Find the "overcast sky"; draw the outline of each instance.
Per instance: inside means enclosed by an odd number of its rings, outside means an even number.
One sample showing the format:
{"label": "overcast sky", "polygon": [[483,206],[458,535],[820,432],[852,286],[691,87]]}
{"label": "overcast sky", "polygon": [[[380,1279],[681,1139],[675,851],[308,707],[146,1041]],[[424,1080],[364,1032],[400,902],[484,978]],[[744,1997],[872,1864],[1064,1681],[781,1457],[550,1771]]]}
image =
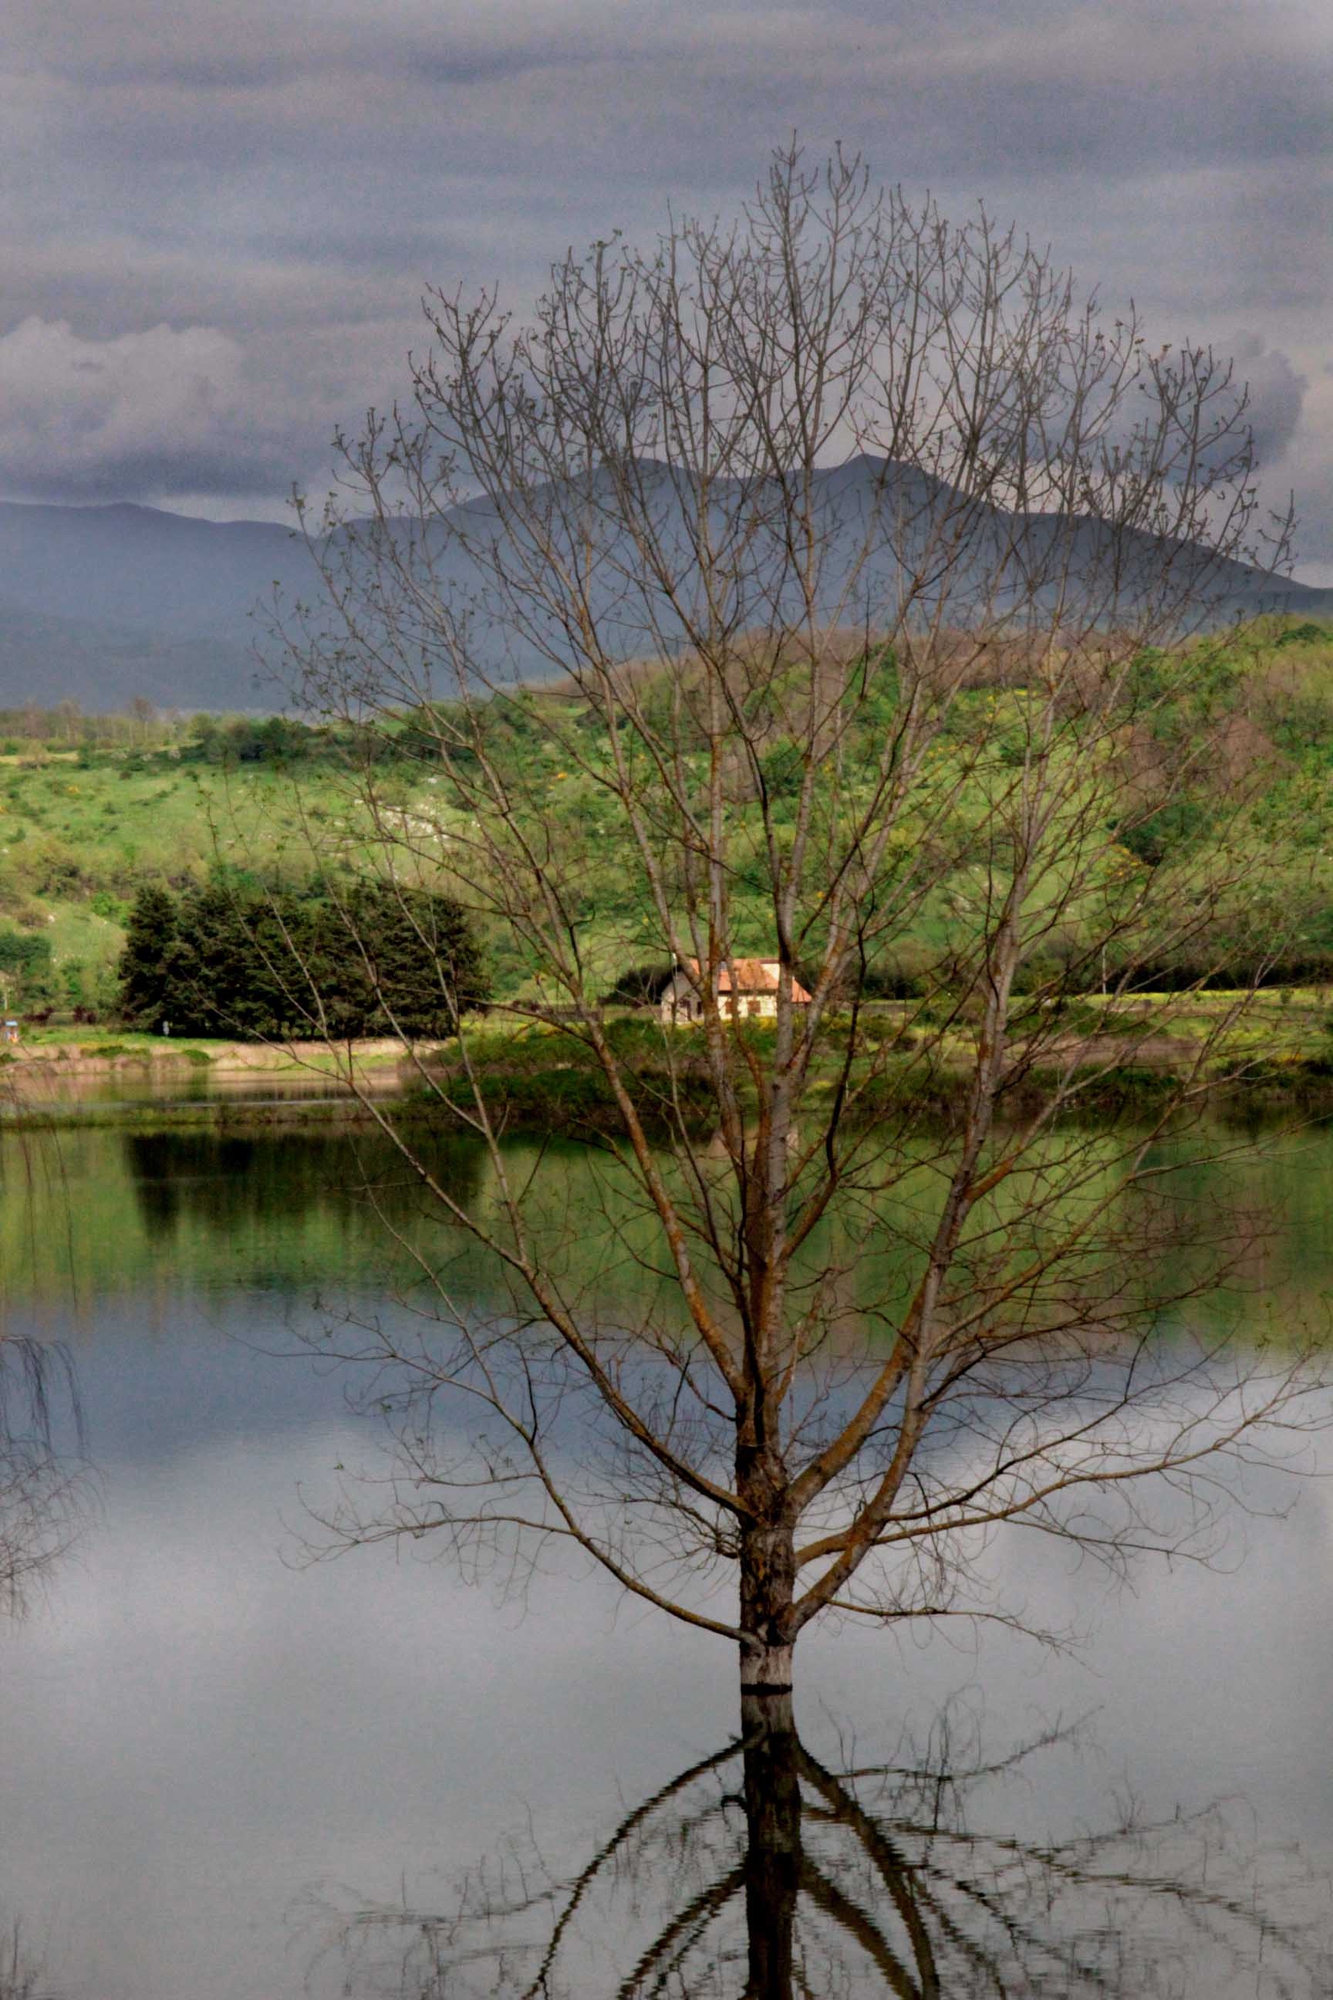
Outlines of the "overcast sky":
{"label": "overcast sky", "polygon": [[1272,493],[1297,490],[1303,575],[1333,581],[1333,363],[1329,350],[1333,9],[1330,0],[839,0],[804,6],[760,0],[711,7],[688,0],[49,0],[7,0],[0,102],[0,215],[6,283],[0,318],[0,494],[56,501],[142,500],[219,517],[281,514],[293,480],[317,492],[328,482],[330,433],[400,386],[424,286],[501,280],[520,308],[555,253],[617,227],[646,238],[674,205],[726,214],[793,127],[815,152],[840,139],[865,151],[877,175],[960,211],[979,199],[1038,238],[1118,306],[1133,295],[1160,339],[1207,338],[1237,355],[1251,388]]}

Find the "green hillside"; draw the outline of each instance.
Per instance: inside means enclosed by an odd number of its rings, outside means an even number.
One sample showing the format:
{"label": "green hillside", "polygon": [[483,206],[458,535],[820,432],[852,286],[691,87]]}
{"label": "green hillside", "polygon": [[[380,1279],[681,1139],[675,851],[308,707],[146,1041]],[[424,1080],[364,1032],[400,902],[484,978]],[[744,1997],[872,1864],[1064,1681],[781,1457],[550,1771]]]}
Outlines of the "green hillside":
{"label": "green hillside", "polygon": [[[362,748],[348,735],[281,721],[82,717],[68,708],[56,713],[0,716],[0,983],[11,966],[4,1004],[105,1018],[114,1010],[114,969],[129,903],[146,883],[187,886],[223,869],[267,883],[368,866],[375,849],[357,783]],[[1208,851],[1219,803],[1245,792],[1244,811],[1228,823],[1227,841],[1268,856],[1279,843],[1292,857],[1276,889],[1293,941],[1275,976],[1322,983],[1333,969],[1333,624],[1273,622],[1248,627],[1211,652],[1204,696],[1197,671],[1183,677],[1189,696],[1159,712],[1158,731],[1210,731],[1218,749],[1196,784],[1114,850],[1098,894],[1119,893],[1141,870],[1179,869],[1183,885]],[[528,691],[497,707],[491,733],[496,757],[521,761],[526,789],[555,836],[580,846],[587,946],[609,989],[628,970],[659,957],[654,922],[623,853],[613,804],[591,775],[565,769],[550,731],[533,720],[537,705],[594,744],[596,727],[567,692]],[[447,888],[446,852],[455,805],[420,733],[409,718],[376,774],[381,806],[418,831],[422,866]],[[938,877],[906,934],[873,970],[881,992],[911,991],[914,965],[943,952],[985,892],[983,862],[965,859]],[[1026,689],[1012,674],[1008,681],[970,687],[958,696],[923,783],[953,783],[981,741],[1001,764],[1019,736]],[[744,864],[748,801],[739,782],[732,809],[737,830],[736,946],[759,954],[772,947],[759,880],[748,892]],[[493,929],[486,939],[500,998],[523,987],[525,968],[512,942]],[[790,749],[776,734],[764,761],[769,797],[782,798]],[[970,775],[960,784],[955,811],[961,822],[984,816],[983,781]],[[1145,657],[1140,670],[1170,686],[1171,656]],[[32,973],[34,938],[50,944],[45,986]],[[867,703],[861,753],[872,755],[878,710]],[[891,666],[884,666],[884,714],[892,710]]]}

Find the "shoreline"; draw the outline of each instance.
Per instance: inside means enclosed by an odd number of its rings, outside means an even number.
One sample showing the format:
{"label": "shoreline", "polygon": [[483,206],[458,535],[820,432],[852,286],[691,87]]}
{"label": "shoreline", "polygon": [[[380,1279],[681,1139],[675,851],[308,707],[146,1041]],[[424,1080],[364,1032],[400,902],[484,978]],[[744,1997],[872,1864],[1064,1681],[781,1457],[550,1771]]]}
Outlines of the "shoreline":
{"label": "shoreline", "polygon": [[[470,1124],[429,1092],[398,1050],[391,1062],[378,1053],[364,1064],[355,1092],[333,1072],[277,1060],[233,1066],[113,1058],[0,1070],[0,1131],[54,1131],[112,1127],[138,1131],[189,1127],[224,1130],[376,1125],[376,1105],[392,1112],[394,1120],[464,1134]],[[576,1139],[613,1135],[621,1130],[617,1106],[597,1075],[565,1065],[515,1071],[501,1065],[482,1073],[483,1094],[502,1134]],[[1324,1059],[1255,1063],[1247,1077],[1219,1077],[1190,1100],[1191,1107],[1237,1122],[1266,1120],[1284,1111],[1315,1117],[1333,1114],[1333,1067]],[[1060,1117],[1078,1122],[1130,1120],[1156,1112],[1182,1075],[1171,1065],[1105,1067]],[[904,1090],[888,1075],[862,1101],[847,1130],[905,1111],[935,1126],[951,1123],[964,1101],[967,1073],[940,1068],[928,1079],[917,1075]],[[1010,1107],[1017,1118],[1032,1115],[1046,1094],[1038,1071],[1013,1093]],[[702,1091],[685,1108],[701,1141],[710,1138],[716,1124]],[[640,1100],[648,1123],[657,1124],[650,1086]],[[126,1094],[96,1091],[97,1083],[127,1086]],[[92,1085],[87,1094],[49,1085]],[[818,1117],[817,1092],[809,1112]]]}
{"label": "shoreline", "polygon": [[[263,1073],[332,1078],[337,1074],[336,1059],[328,1043],[314,1040],[285,1043],[209,1041],[201,1037],[161,1038],[108,1036],[102,1043],[86,1036],[59,1040],[33,1041],[6,1049],[0,1057],[0,1077],[12,1082],[22,1077],[41,1079],[176,1074],[185,1077],[204,1071],[215,1078],[241,1078]],[[387,1037],[346,1045],[353,1065],[373,1072],[401,1065],[407,1060],[400,1040]],[[422,1053],[433,1053],[436,1045],[422,1045]]]}

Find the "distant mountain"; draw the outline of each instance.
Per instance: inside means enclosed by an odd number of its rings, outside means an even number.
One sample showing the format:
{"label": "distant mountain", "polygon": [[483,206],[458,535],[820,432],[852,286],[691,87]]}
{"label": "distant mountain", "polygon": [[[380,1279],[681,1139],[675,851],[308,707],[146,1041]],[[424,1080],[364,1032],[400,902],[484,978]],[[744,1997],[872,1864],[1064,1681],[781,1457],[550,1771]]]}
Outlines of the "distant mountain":
{"label": "distant mountain", "polygon": [[202,711],[269,710],[284,705],[270,671],[249,647],[226,639],[174,637],[170,634],[84,619],[53,617],[0,599],[0,708],[20,707],[29,700],[48,708],[70,698],[89,711],[124,709],[137,697],[145,697],[159,708]]}
{"label": "distant mountain", "polygon": [[68,507],[0,503],[0,599],[54,615],[143,627],[180,637],[203,634],[247,645],[250,639],[249,610],[277,582],[309,589],[312,571],[309,555],[299,538],[281,524],[265,522],[212,523],[132,504]]}
{"label": "distant mountain", "polygon": [[266,522],[209,523],[137,505],[66,507],[0,503],[0,707],[33,700],[46,707],[70,697],[95,710],[119,709],[138,695],[180,709],[274,709],[283,701],[257,654],[265,635],[250,613],[279,583],[293,594],[309,591],[313,570],[307,550],[287,528]]}
{"label": "distant mountain", "polygon": [[[277,709],[284,701],[263,618],[251,614],[271,600],[276,586],[287,600],[314,596],[318,576],[301,538],[279,524],[264,522],[211,523],[131,504],[67,507],[0,502],[0,707],[74,699],[91,709],[118,709],[139,695],[179,709]],[[1230,608],[1251,612],[1275,605],[1304,616],[1333,615],[1333,591],[1293,585],[1237,564]],[[864,458],[830,471],[824,481],[829,506],[850,523],[870,503],[881,462]],[[441,566],[441,581],[467,587],[466,566],[450,555]],[[512,663],[520,673],[537,671],[538,661],[519,657]],[[894,469],[905,493],[921,476]],[[630,625],[623,631],[626,651],[638,650]],[[489,510],[474,505],[467,510],[475,525]],[[671,476],[660,468],[665,491]]]}

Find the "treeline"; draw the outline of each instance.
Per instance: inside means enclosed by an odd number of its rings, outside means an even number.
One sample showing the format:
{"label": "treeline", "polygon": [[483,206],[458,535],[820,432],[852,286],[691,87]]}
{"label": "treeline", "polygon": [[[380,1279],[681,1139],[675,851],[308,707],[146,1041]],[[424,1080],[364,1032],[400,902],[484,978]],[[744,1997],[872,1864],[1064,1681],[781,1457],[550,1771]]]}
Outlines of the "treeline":
{"label": "treeline", "polygon": [[[1012,987],[1017,998],[1039,993],[1054,997],[1077,998],[1112,992],[1125,995],[1198,991],[1229,991],[1291,987],[1333,988],[1333,923],[1315,924],[1314,935],[1267,951],[1252,941],[1222,936],[1202,939],[1196,949],[1159,957],[1144,954],[1125,964],[1110,950],[1105,958],[1078,947],[1035,954],[1020,966]],[[929,954],[922,948],[890,953],[866,971],[860,993],[867,1000],[919,1000],[956,991],[958,982],[951,976],[947,954]],[[809,968],[797,967],[798,975],[808,978]]]}
{"label": "treeline", "polygon": [[345,748],[336,731],[309,725],[293,718],[279,715],[261,718],[200,716],[194,717],[188,741],[181,746],[181,761],[195,761],[218,765],[274,764],[282,767]]}
{"label": "treeline", "polygon": [[0,708],[0,754],[20,756],[53,752],[163,748],[179,742],[192,726],[191,720],[177,713],[162,711],[143,697],[124,712],[86,712],[76,700],[65,700],[47,707],[31,701],[20,707]]}
{"label": "treeline", "polygon": [[341,1040],[397,1033],[409,1039],[439,1039],[454,1033],[458,1015],[484,1005],[490,992],[482,957],[461,907],[446,897],[379,883],[364,883],[337,895],[315,888],[259,890],[216,882],[178,896],[155,886],[141,891],[129,916],[119,970],[119,1008],[126,1027],[238,1039],[332,1038]]}
{"label": "treeline", "polygon": [[31,702],[20,708],[0,708],[0,755],[31,761],[76,753],[84,762],[108,756],[117,762],[138,757],[220,766],[295,765],[323,758],[358,764],[383,762],[439,765],[443,745],[454,762],[475,763],[474,734],[483,727],[488,741],[501,750],[520,751],[527,742],[543,740],[530,712],[532,695],[524,691],[495,697],[483,718],[445,701],[405,708],[392,730],[363,730],[350,723],[312,724],[290,715],[196,714],[160,709],[143,697],[122,712],[89,712],[71,699],[46,708]]}
{"label": "treeline", "polygon": [[109,996],[105,979],[82,960],[69,958],[56,964],[50,941],[46,936],[2,926],[0,930],[0,1004],[6,1015],[17,1014],[30,1024],[46,1022],[59,1011],[68,1015],[76,1024],[95,1021]]}
{"label": "treeline", "polygon": [[168,757],[173,761],[229,766],[264,764],[286,766],[318,759],[438,762],[441,738],[447,730],[453,756],[469,756],[455,739],[456,723],[446,705],[405,711],[401,728],[390,734],[360,732],[348,725],[316,725],[288,715],[251,716],[163,711],[144,700],[121,713],[87,712],[71,700],[46,708],[33,704],[0,710],[0,755],[29,760],[74,753],[84,760],[102,757]]}
{"label": "treeline", "polygon": [[0,710],[0,755],[28,759],[75,753],[81,758],[166,755],[175,760],[213,764],[291,764],[329,753],[345,754],[352,745],[351,732],[308,724],[290,716],[234,716],[163,711],[144,699],[122,712],[87,712],[71,700],[47,708],[34,704]]}

